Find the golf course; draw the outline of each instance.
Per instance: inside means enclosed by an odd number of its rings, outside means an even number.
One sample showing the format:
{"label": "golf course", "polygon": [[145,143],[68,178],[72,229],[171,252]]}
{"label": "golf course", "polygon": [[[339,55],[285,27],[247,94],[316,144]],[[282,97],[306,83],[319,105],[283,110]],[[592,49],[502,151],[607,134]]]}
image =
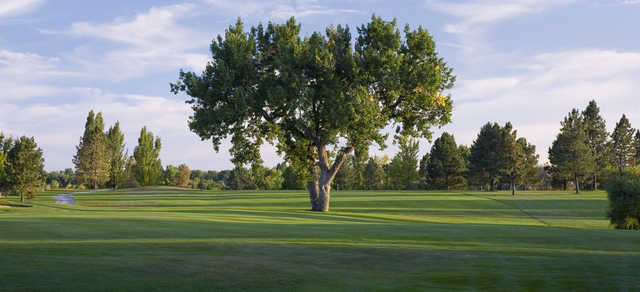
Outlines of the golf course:
{"label": "golf course", "polygon": [[23,208],[14,200],[0,199],[0,286],[0,290],[22,291],[43,290],[103,290],[107,291],[178,290],[225,291],[234,290],[301,291],[357,291],[468,290],[529,291],[640,290],[640,232],[612,229],[606,217],[608,203],[605,192],[585,192],[577,195],[566,192],[521,192],[514,196],[506,192],[332,191],[331,212],[311,212],[307,191],[204,191],[165,187],[142,188],[74,194],[60,201],[61,190],[40,193]]}

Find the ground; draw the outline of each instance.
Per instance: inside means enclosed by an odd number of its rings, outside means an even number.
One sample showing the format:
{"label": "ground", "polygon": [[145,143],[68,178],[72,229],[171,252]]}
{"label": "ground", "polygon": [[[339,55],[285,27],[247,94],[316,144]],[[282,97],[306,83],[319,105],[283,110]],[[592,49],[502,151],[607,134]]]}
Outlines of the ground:
{"label": "ground", "polygon": [[404,191],[333,191],[330,213],[313,213],[309,211],[308,198],[305,192],[239,192],[227,191],[213,192],[159,188],[75,195],[75,206],[55,204],[54,192],[41,193],[32,201],[33,207],[0,208],[0,290],[163,290],[360,291],[391,290],[499,290],[503,291],[598,290],[640,290],[640,232],[616,230],[609,225],[606,216],[607,202],[605,192],[594,192],[575,195],[564,192],[525,192],[514,197],[506,193],[483,193]]}

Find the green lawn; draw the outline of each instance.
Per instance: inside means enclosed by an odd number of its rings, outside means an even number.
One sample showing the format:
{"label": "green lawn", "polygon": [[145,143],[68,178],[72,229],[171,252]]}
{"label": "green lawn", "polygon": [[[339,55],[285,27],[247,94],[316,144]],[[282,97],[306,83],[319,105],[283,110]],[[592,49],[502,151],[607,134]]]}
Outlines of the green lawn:
{"label": "green lawn", "polygon": [[479,193],[404,191],[372,191],[332,192],[332,212],[320,214],[308,211],[308,198],[305,192],[204,192],[159,188],[139,191],[107,192],[75,195],[76,206],[56,205],[53,192],[41,194],[31,202],[33,207],[0,208],[0,290],[107,290],[111,291],[178,290],[267,290],[276,291],[471,290],[531,291],[568,290],[640,290],[640,232],[613,230],[606,219],[607,200],[604,192],[575,195],[563,192],[522,193],[514,197],[505,193]]}

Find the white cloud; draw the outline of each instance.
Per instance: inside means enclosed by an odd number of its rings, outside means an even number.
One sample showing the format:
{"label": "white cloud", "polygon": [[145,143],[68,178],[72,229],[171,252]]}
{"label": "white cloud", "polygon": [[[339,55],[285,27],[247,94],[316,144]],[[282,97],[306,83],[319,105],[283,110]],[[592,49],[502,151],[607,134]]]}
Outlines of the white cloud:
{"label": "white cloud", "polygon": [[[77,48],[68,58],[73,61],[85,66],[87,72],[95,72],[102,78],[106,76],[118,80],[143,76],[148,73],[156,73],[160,71],[175,71],[180,68],[187,68],[199,71],[203,69],[208,59],[208,55],[199,52],[205,52],[212,37],[180,24],[180,20],[191,17],[197,13],[197,6],[193,4],[180,4],[160,7],[153,7],[143,13],[138,14],[132,19],[118,18],[109,23],[95,24],[84,22],[73,23],[70,29],[64,33],[74,36],[109,41],[123,46],[106,50],[103,56],[99,56],[103,50],[98,46]],[[44,33],[56,33],[48,31]]]}
{"label": "white cloud", "polygon": [[214,0],[202,0],[207,3],[217,8],[228,12],[235,16],[246,17],[252,15],[258,15],[278,19],[286,19],[292,16],[297,17],[303,17],[313,15],[330,15],[343,14],[360,13],[360,11],[352,9],[341,9],[331,8],[325,5],[321,5],[315,0],[300,0],[296,1],[282,0],[277,0],[259,1],[255,0],[249,1],[236,1]]}
{"label": "white cloud", "polygon": [[44,0],[3,0],[0,4],[0,17],[9,16],[24,13],[30,11],[34,9],[44,2]]}
{"label": "white cloud", "polygon": [[626,113],[635,127],[640,127],[640,105],[637,94],[640,90],[640,52],[624,52],[609,50],[574,50],[541,54],[523,59],[518,71],[514,74],[461,82],[452,92],[456,104],[452,123],[443,129],[455,132],[458,142],[468,144],[472,142],[482,124],[495,121],[502,123],[511,121],[520,134],[536,145],[542,161],[547,160],[547,150],[559,129],[561,120],[574,106],[583,109],[591,99],[595,99],[601,107],[601,113],[607,121],[607,125],[611,129],[623,113]]}
{"label": "white cloud", "polygon": [[437,0],[427,0],[427,5],[436,11],[453,16],[457,21],[444,25],[445,32],[457,35],[460,40],[461,44],[454,44],[452,47],[462,48],[466,53],[473,53],[474,51],[487,50],[489,45],[485,42],[484,35],[486,30],[490,25],[529,14],[541,12],[553,6],[558,6],[574,2],[578,0],[469,0],[460,2]]}

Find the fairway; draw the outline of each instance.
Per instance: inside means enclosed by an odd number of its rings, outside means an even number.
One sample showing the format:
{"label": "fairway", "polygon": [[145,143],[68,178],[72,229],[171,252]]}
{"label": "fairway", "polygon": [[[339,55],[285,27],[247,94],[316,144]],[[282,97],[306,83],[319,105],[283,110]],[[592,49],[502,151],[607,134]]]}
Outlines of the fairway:
{"label": "fairway", "polygon": [[0,290],[169,290],[269,290],[273,291],[474,290],[528,291],[571,290],[640,290],[640,233],[611,229],[606,218],[607,201],[605,192],[586,193],[575,195],[563,192],[524,192],[514,197],[505,193],[480,193],[405,191],[336,191],[332,193],[332,210],[328,213],[309,212],[307,193],[302,191],[254,192],[224,191],[214,192],[161,188],[149,188],[138,190],[74,194],[75,205],[56,205],[55,192],[41,193],[33,202],[33,207],[0,208]]}

